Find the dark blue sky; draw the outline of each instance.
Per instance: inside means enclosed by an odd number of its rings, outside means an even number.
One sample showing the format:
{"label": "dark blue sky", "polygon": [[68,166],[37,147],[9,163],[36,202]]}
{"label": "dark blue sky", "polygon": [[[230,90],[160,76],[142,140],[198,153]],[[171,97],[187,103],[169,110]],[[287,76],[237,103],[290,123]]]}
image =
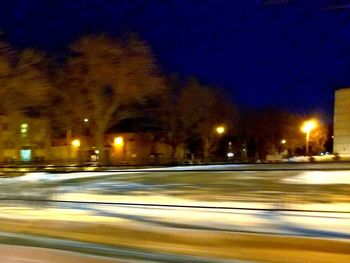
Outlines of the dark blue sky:
{"label": "dark blue sky", "polygon": [[217,85],[225,89],[238,103],[256,107],[265,106],[281,106],[304,113],[312,111],[321,111],[332,114],[334,88],[350,85],[350,8],[349,1],[311,0],[209,0],[135,0],[131,1],[121,0],[0,0],[0,28],[3,32],[3,38],[18,47],[35,47],[48,50],[58,55],[69,43],[83,34],[101,32],[107,32],[116,36],[135,31],[150,44],[158,60],[162,70],[167,73],[176,73],[184,77],[195,75],[205,83]]}

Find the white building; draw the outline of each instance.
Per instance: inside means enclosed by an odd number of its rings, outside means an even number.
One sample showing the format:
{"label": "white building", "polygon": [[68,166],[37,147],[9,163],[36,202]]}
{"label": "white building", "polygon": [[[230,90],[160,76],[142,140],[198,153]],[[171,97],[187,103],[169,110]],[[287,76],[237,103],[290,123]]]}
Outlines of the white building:
{"label": "white building", "polygon": [[345,155],[350,154],[350,88],[344,88],[336,91],[335,94],[334,120],[334,137],[333,152],[341,155]]}

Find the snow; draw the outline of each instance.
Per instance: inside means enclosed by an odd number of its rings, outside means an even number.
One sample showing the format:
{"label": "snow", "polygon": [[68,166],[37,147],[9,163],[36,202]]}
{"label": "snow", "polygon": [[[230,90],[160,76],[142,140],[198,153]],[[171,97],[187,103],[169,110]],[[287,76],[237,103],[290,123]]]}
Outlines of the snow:
{"label": "snow", "polygon": [[350,184],[350,171],[306,171],[302,172],[298,175],[293,177],[283,179],[284,183],[306,184],[315,184],[319,185],[334,184]]}
{"label": "snow", "polygon": [[[145,228],[150,228],[161,231],[165,228],[178,227],[185,229],[205,229],[247,232],[283,234],[341,239],[350,239],[350,213],[312,212],[261,210],[247,209],[247,207],[256,208],[271,208],[271,205],[262,203],[208,202],[194,202],[181,198],[175,198],[160,196],[141,197],[137,196],[117,196],[111,197],[91,195],[75,195],[69,194],[61,197],[70,200],[93,201],[117,201],[127,203],[130,205],[112,204],[80,203],[63,203],[47,204],[38,209],[30,204],[12,207],[8,205],[0,207],[0,218],[8,218],[46,220],[105,223]],[[187,205],[188,207],[156,206],[141,206],[134,203],[146,203]],[[313,204],[304,205],[303,209],[314,209]],[[221,206],[236,207],[237,209],[216,208]],[[209,207],[189,207],[191,205],[211,206]],[[332,204],[328,204],[328,208],[332,208]]]}
{"label": "snow", "polygon": [[[40,203],[40,210],[38,204],[21,202],[15,205],[7,204],[0,205],[0,218],[8,218],[39,219],[85,222],[98,222],[118,224],[129,224],[156,228],[173,227],[180,227],[192,229],[200,228],[233,231],[243,231],[263,233],[288,234],[303,236],[313,236],[329,238],[350,238],[350,203],[285,203],[272,199],[276,203],[266,202],[208,201],[188,199],[183,196],[172,196],[160,191],[150,191],[150,185],[135,183],[112,181],[114,182],[100,180],[86,184],[60,185],[50,198],[59,201],[74,201],[70,202]],[[23,176],[12,178],[3,178],[0,183],[37,182],[53,181],[57,182],[74,179],[125,174],[132,176],[135,172],[125,171],[55,173],[53,174],[41,172],[29,173]],[[350,184],[350,171],[301,171],[296,175],[281,179],[284,183],[311,184]],[[199,166],[157,168],[157,170],[199,170]],[[200,166],[201,170],[229,169],[231,167],[226,165],[205,166]],[[290,209],[311,210],[315,212],[297,211],[283,211],[274,209],[279,208],[283,209],[285,204]],[[138,189],[137,193],[121,194],[123,189]],[[106,195],[101,193],[110,188],[120,194]],[[245,177],[248,174],[259,176],[259,172],[243,172]],[[152,168],[139,170],[138,174],[148,170],[156,170]],[[115,203],[117,204],[97,204],[93,202]],[[231,168],[235,168],[242,165],[232,165]],[[334,211],[343,212],[345,213],[334,213]]]}
{"label": "snow", "polygon": [[[61,181],[75,179],[80,179],[94,177],[99,177],[113,175],[124,174],[132,173],[130,172],[124,171],[126,172],[117,172],[108,171],[104,172],[76,172],[60,173],[56,173],[36,172],[28,173],[22,176],[11,178],[2,179],[2,182],[16,181],[16,180],[24,182],[30,182],[51,181]],[[134,174],[135,174],[135,172],[131,172]]]}
{"label": "snow", "polygon": [[144,171],[158,171],[156,170],[163,171],[161,170],[170,171],[168,170],[175,171],[188,171],[207,170],[224,170],[235,169],[249,166],[249,164],[221,164],[223,165],[216,164],[218,165],[193,165],[179,166],[169,167],[153,168],[149,168],[139,169],[137,170]]}

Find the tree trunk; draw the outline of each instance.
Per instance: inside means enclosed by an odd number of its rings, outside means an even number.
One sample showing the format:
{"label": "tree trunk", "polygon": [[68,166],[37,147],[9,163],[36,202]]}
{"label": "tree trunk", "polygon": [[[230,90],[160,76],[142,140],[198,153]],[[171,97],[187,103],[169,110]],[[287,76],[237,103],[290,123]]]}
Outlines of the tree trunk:
{"label": "tree trunk", "polygon": [[48,121],[46,121],[46,129],[45,144],[45,148],[46,154],[44,162],[52,161],[51,150],[51,142],[52,140],[51,135],[52,137],[51,128],[51,123]]}
{"label": "tree trunk", "polygon": [[203,148],[204,162],[207,162],[209,158],[209,137],[207,136],[203,136]]}
{"label": "tree trunk", "polygon": [[177,145],[176,144],[172,144],[171,147],[172,147],[171,152],[171,161],[176,161],[176,153]]}
{"label": "tree trunk", "polygon": [[99,152],[98,158],[99,165],[106,165],[107,159],[106,161],[105,148],[104,133],[99,131],[96,131],[95,135],[95,139],[96,147]]}
{"label": "tree trunk", "polygon": [[[3,163],[4,161],[4,140],[2,140],[4,139],[0,140],[0,162]],[[1,122],[0,127],[0,138],[4,138],[3,136],[4,122],[3,117],[0,117]]]}
{"label": "tree trunk", "polygon": [[67,128],[66,133],[66,145],[68,150],[66,156],[63,157],[65,158],[62,158],[65,163],[69,163],[73,161],[73,157],[72,144],[72,130],[71,128]]}

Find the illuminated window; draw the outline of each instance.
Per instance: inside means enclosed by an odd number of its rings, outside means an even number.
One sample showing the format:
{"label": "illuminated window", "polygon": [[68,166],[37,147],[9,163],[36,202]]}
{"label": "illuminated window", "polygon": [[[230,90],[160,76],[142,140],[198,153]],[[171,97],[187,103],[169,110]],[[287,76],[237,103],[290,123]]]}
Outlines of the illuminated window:
{"label": "illuminated window", "polygon": [[23,161],[28,162],[26,161],[31,161],[31,150],[29,149],[21,149],[20,152],[21,161]]}
{"label": "illuminated window", "polygon": [[28,123],[22,123],[21,126],[21,135],[23,138],[27,137],[28,133]]}
{"label": "illuminated window", "polygon": [[28,124],[26,123],[22,123],[20,127],[21,136],[24,138],[27,137],[28,131]]}

